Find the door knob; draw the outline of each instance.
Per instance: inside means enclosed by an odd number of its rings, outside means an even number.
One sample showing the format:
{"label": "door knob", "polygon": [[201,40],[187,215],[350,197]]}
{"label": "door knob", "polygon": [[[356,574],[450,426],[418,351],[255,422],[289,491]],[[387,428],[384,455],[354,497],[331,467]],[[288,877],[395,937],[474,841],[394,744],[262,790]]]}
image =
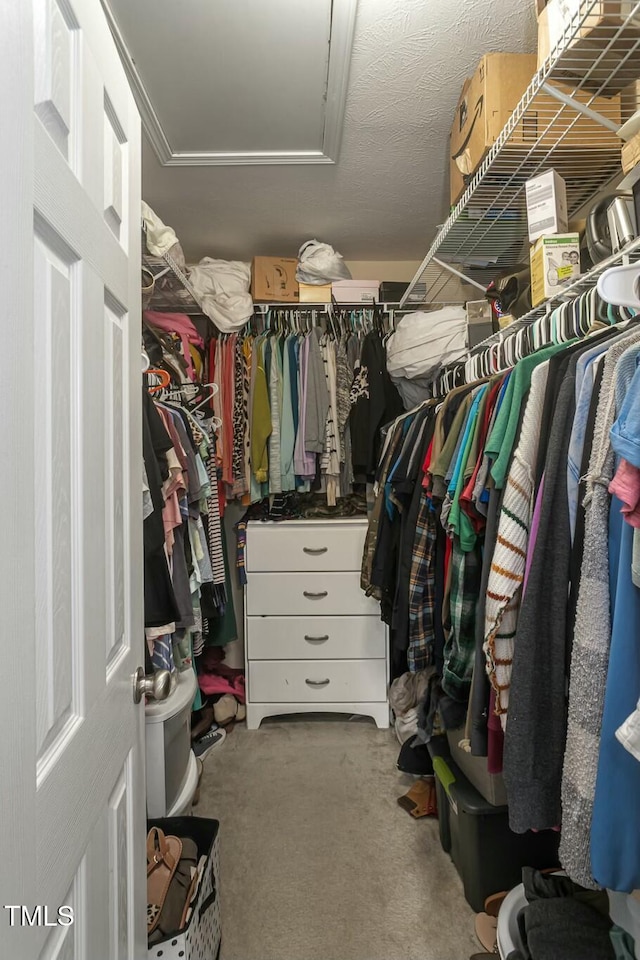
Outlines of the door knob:
{"label": "door knob", "polygon": [[142,699],[144,695],[159,701],[166,700],[169,695],[171,687],[171,673],[167,670],[160,670],[149,676],[145,675],[143,667],[139,666],[133,676],[133,695],[134,703],[139,703]]}

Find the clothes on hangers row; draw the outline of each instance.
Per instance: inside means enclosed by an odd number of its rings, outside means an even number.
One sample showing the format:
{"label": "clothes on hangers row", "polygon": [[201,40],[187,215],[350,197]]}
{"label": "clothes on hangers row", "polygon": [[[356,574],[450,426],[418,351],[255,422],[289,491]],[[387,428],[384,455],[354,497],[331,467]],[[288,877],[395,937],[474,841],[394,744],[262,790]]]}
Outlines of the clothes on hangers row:
{"label": "clothes on hangers row", "polygon": [[228,587],[229,571],[222,528],[216,456],[216,437],[211,420],[197,420],[186,405],[152,400],[146,388],[143,392],[143,415],[144,492],[143,498],[145,564],[145,632],[153,669],[185,669],[200,655],[205,646],[225,644],[237,636],[231,591]]}
{"label": "clothes on hangers row", "polygon": [[363,483],[374,474],[378,455],[379,425],[402,409],[400,398],[388,375],[381,332],[373,329],[363,336],[334,326],[324,331],[318,326],[305,333],[290,329],[216,337],[209,341],[207,377],[220,386],[212,406],[222,422],[220,455],[227,499],[236,498],[250,504],[276,494],[323,492],[329,506],[353,492],[354,484]]}
{"label": "clothes on hangers row", "polygon": [[589,312],[594,298],[585,297],[564,312],[579,319],[573,334],[593,330],[588,339],[571,339],[569,325],[555,326],[556,342],[518,360],[510,370],[454,387],[443,401],[431,400],[390,424],[386,431],[376,479],[376,496],[363,558],[362,587],[381,600],[383,618],[390,624],[394,674],[436,667],[419,719],[420,737],[425,741],[437,730],[464,727],[465,748],[486,759],[490,773],[504,772],[512,830],[562,828],[562,864],[576,882],[627,891],[640,886],[640,763],[631,749],[640,685],[640,592],[634,581],[633,550],[640,513],[640,372],[640,328],[603,328],[600,311]]}

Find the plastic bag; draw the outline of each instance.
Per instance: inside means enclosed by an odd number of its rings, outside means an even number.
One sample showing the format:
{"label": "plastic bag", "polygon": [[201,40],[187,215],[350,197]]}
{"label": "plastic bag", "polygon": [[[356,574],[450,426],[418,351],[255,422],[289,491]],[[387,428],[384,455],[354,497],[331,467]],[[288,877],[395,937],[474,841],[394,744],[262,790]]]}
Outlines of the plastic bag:
{"label": "plastic bag", "polygon": [[461,306],[447,306],[435,311],[427,313],[420,311],[408,314],[401,319],[394,333],[388,338],[386,346],[388,371],[393,379],[404,377],[412,380],[418,378],[432,378],[443,365],[461,359],[467,352],[467,319],[466,310]]}
{"label": "plastic bag", "polygon": [[243,327],[253,314],[253,302],[250,293],[251,270],[250,264],[239,261],[226,261],[205,257],[198,264],[191,267],[189,273],[189,280],[204,313],[208,316],[221,332],[230,333]]}
{"label": "plastic bag", "polygon": [[316,240],[311,240],[302,245],[299,251],[299,261],[296,273],[296,279],[300,282],[315,285],[323,285],[335,280],[346,280],[353,279],[341,255],[334,250],[330,245]]}

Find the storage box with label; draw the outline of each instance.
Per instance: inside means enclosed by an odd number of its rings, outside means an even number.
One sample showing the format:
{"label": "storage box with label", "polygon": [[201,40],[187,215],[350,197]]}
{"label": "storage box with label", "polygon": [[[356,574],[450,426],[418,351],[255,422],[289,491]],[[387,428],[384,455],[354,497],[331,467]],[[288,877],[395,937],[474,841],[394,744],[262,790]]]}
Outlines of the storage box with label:
{"label": "storage box with label", "polygon": [[565,182],[553,168],[526,182],[525,187],[529,236],[529,240],[533,242],[540,237],[546,235],[566,233],[568,229],[568,220],[566,186]]}
{"label": "storage box with label", "polygon": [[342,280],[332,282],[332,292],[333,296],[337,302],[352,304],[377,302],[379,298],[380,281],[360,280]]}
{"label": "storage box with label", "polygon": [[332,299],[332,288],[331,283],[318,285],[303,283],[299,283],[299,302],[312,304],[331,303]]}
{"label": "storage box with label", "polygon": [[[569,46],[570,51],[554,68],[555,75],[569,81],[579,78],[583,87],[610,96],[616,94],[637,78],[637,67],[634,56],[629,56],[630,44],[640,39],[640,17],[637,12],[637,0],[589,0],[589,5],[583,0],[549,0],[538,13],[538,68],[542,67],[557,46]],[[586,11],[588,14],[580,26]]]}
{"label": "storage box with label", "polygon": [[534,307],[558,293],[563,285],[571,282],[580,276],[580,239],[577,233],[566,234],[540,237],[532,246],[530,255],[531,269],[531,302]]}
{"label": "storage box with label", "polygon": [[291,258],[255,257],[252,264],[252,276],[251,291],[253,299],[257,301],[278,302],[299,302],[299,285],[296,279],[297,259]]}

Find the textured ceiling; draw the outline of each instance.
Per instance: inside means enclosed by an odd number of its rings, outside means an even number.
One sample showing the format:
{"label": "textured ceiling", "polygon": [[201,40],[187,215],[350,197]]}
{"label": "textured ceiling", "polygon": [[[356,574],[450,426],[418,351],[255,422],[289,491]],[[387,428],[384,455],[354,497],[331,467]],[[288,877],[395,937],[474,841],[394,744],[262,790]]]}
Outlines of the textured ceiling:
{"label": "textured ceiling", "polygon": [[[191,262],[204,256],[250,259],[254,254],[294,256],[302,242],[313,237],[330,242],[348,259],[391,260],[421,258],[448,208],[448,136],[454,110],[464,78],[472,72],[483,53],[491,51],[531,51],[535,49],[535,21],[533,0],[359,0],[341,153],[337,165],[174,168],[160,166],[149,144],[145,145],[143,164],[143,195],[160,217],[175,229]],[[227,89],[224,96],[233,97],[233,89]]]}

